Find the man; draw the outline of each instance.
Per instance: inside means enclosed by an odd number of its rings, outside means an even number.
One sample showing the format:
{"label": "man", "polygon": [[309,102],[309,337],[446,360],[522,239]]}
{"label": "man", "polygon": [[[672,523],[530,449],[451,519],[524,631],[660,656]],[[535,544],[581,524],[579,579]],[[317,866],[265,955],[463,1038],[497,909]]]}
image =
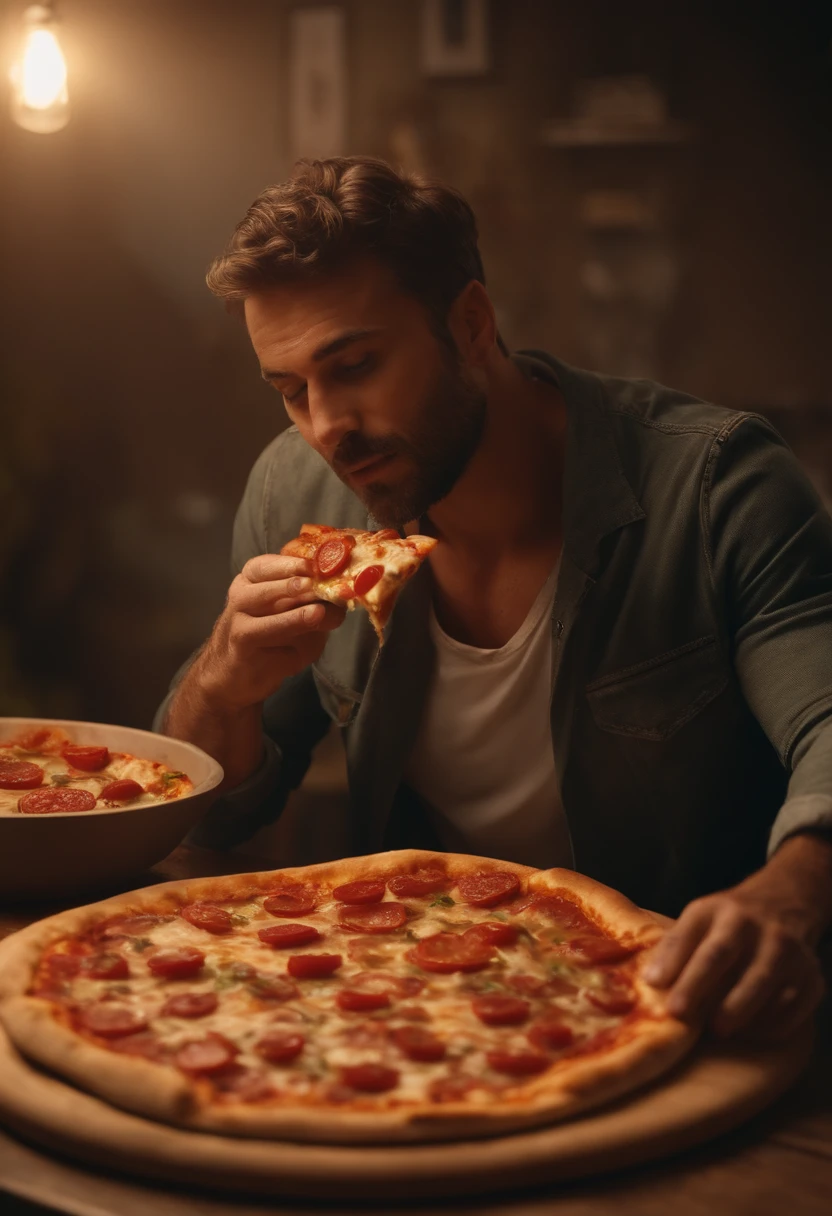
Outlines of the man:
{"label": "man", "polygon": [[[717,1032],[789,1033],[813,1012],[822,989],[814,948],[832,916],[832,526],[786,446],[762,419],[714,407],[660,386],[581,373],[538,351],[510,357],[496,330],[469,206],[452,189],[402,177],[382,162],[353,158],[299,164],[292,179],[258,197],[207,278],[214,293],[242,309],[263,376],[281,393],[293,426],[268,446],[253,470],[234,530],[235,579],[213,632],[162,711],[164,730],[202,746],[226,768],[225,792],[200,829],[205,842],[234,844],[277,815],[333,720],[343,729],[350,782],[349,851],[354,854],[403,845],[456,848],[545,866],[572,865],[656,910],[681,916],[655,953],[650,981],[671,989],[669,1008],[683,1016],[708,1015]],[[313,601],[307,562],[276,555],[304,522],[431,532],[440,542],[401,596],[380,653],[365,616]]]}

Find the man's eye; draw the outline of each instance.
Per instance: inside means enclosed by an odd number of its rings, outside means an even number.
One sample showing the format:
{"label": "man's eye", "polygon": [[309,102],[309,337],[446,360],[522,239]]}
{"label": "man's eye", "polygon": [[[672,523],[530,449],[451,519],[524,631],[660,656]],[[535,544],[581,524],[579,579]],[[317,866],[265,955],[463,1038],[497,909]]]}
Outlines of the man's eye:
{"label": "man's eye", "polygon": [[286,404],[292,404],[299,400],[306,391],[306,386],[304,385],[293,394],[290,397],[285,391],[281,393]]}
{"label": "man's eye", "polygon": [[364,370],[370,366],[372,360],[370,355],[368,354],[363,356],[360,360],[354,363],[341,365],[341,371],[345,374],[352,374]]}

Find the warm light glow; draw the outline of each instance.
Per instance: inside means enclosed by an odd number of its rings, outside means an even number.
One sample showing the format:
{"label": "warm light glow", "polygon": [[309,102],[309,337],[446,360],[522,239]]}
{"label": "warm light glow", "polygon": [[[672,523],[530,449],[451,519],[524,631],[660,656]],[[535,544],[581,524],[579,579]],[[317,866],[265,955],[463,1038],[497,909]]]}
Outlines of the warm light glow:
{"label": "warm light glow", "polygon": [[40,110],[45,109],[66,97],[66,65],[58,42],[52,30],[38,29],[30,33],[27,40],[23,58],[21,90],[23,103]]}
{"label": "warm light glow", "polygon": [[40,133],[50,133],[61,129],[69,121],[69,110],[66,63],[57,37],[55,20],[51,10],[43,6],[32,6],[24,12],[24,31],[20,53],[11,73],[13,89],[12,100],[13,117],[18,124],[28,130]]}

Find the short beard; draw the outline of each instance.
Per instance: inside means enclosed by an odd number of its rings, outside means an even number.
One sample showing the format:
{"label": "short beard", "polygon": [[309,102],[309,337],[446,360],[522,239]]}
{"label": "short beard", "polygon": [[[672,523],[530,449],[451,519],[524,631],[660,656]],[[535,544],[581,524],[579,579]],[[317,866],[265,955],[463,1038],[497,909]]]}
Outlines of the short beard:
{"label": "short beard", "polygon": [[332,462],[336,473],[348,480],[339,470],[374,456],[403,455],[416,470],[408,479],[392,486],[381,481],[368,483],[359,489],[349,486],[362,500],[375,520],[383,527],[401,528],[410,521],[418,521],[430,508],[449,494],[469,463],[481,440],[485,424],[487,398],[485,394],[465,379],[455,359],[448,353],[433,385],[426,395],[417,430],[410,436],[397,436],[368,440],[358,432],[350,432],[340,443]]}

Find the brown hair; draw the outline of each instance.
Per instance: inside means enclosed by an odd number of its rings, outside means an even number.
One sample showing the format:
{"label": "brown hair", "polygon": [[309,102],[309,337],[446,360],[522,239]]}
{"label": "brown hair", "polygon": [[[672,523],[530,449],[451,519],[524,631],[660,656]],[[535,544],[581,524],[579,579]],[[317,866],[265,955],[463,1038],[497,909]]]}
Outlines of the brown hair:
{"label": "brown hair", "polygon": [[401,288],[419,300],[428,311],[435,334],[452,345],[447,325],[448,312],[458,293],[473,279],[486,283],[478,246],[476,221],[471,207],[456,190],[440,183],[398,172],[383,160],[366,157],[341,157],[322,160],[300,160],[288,181],[265,189],[255,200],[233,234],[226,251],[211,264],[206,280],[211,292],[229,302],[242,301],[249,294],[292,279],[330,272],[353,256],[370,255],[392,270]]}

